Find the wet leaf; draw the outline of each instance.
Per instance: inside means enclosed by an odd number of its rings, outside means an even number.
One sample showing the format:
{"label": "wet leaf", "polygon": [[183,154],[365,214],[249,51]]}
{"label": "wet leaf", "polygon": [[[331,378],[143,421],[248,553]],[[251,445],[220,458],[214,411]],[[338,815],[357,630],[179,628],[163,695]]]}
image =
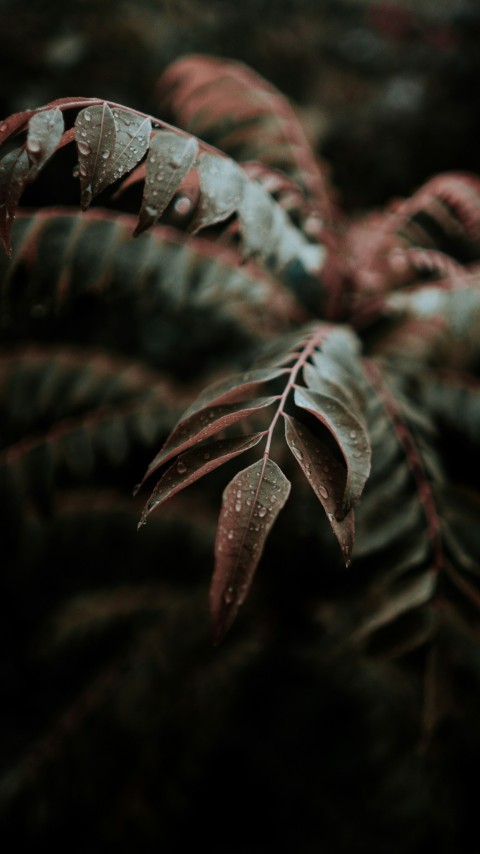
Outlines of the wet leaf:
{"label": "wet leaf", "polygon": [[79,174],[81,189],[81,207],[86,209],[94,197],[106,186],[110,183],[109,176],[111,172],[110,164],[114,153],[116,142],[116,129],[114,115],[105,101],[102,105],[87,107],[79,112],[75,121],[77,150],[79,161]]}
{"label": "wet leaf", "polygon": [[198,447],[181,455],[166,471],[150,496],[140,521],[139,527],[145,523],[148,515],[159,505],[168,500],[180,491],[221,465],[255,446],[265,434],[260,432],[251,435],[218,440]]}
{"label": "wet leaf", "polygon": [[64,129],[64,120],[61,111],[57,109],[38,112],[32,117],[28,125],[27,141],[25,146],[31,162],[39,169],[47,162],[59,145]]}
{"label": "wet leaf", "polygon": [[271,198],[263,187],[251,180],[246,183],[244,191],[239,208],[239,218],[244,247],[244,255],[247,257],[258,254],[264,257],[268,257],[274,213]]}
{"label": "wet leaf", "polygon": [[345,516],[348,512],[358,501],[370,472],[371,456],[370,444],[366,430],[362,422],[358,420],[348,408],[337,399],[298,387],[295,390],[295,401],[296,405],[310,412],[326,426],[336,441],[345,459],[347,466],[347,475],[341,517]]}
{"label": "wet leaf", "polygon": [[138,225],[134,235],[139,234],[157,221],[173,198],[182,181],[195,162],[198,151],[198,144],[195,138],[183,136],[174,132],[160,131],[152,136],[147,160],[144,190]]}
{"label": "wet leaf", "polygon": [[244,173],[236,163],[226,158],[203,152],[199,159],[198,168],[201,193],[196,215],[192,228],[194,233],[202,229],[223,221],[237,211],[242,201],[246,180]]}
{"label": "wet leaf", "polygon": [[331,527],[339,543],[345,563],[349,566],[354,540],[354,520],[353,509],[341,520],[337,519],[337,515],[342,512],[343,499],[346,479],[346,471],[326,446],[295,418],[284,414],[286,440],[293,454],[324,509]]}
{"label": "wet leaf", "polygon": [[236,475],[224,492],[215,545],[216,565],[210,589],[210,605],[213,623],[214,641],[218,643],[232,625],[239,609],[246,597],[265,545],[268,534],[287,499],[290,491],[290,483],[276,463],[268,459],[262,459]]}
{"label": "wet leaf", "polygon": [[4,244],[7,254],[11,255],[10,237],[17,205],[19,200],[28,181],[31,165],[23,144],[3,157],[0,163],[0,235]]}
{"label": "wet leaf", "polygon": [[264,383],[288,373],[288,369],[278,368],[255,369],[241,374],[231,375],[226,378],[222,379],[206,388],[191,405],[183,416],[185,418],[209,405],[238,401],[243,398],[245,394],[251,393]]}
{"label": "wet leaf", "polygon": [[148,468],[142,483],[160,466],[187,449],[244,418],[248,417],[261,409],[269,406],[279,398],[273,396],[269,397],[221,405],[201,410],[181,420],[167,439],[163,447],[154,459]]}
{"label": "wet leaf", "polygon": [[108,159],[108,166],[101,189],[123,176],[126,172],[130,172],[139,162],[145,154],[149,147],[151,130],[151,121],[148,117],[140,116],[125,109],[114,109],[113,114],[116,131],[115,145],[111,159]]}

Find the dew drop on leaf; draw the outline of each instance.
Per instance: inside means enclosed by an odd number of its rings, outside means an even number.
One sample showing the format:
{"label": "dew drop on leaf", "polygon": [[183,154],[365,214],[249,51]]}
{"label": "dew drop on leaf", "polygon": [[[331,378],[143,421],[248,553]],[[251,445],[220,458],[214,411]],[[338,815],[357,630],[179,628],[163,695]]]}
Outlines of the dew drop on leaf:
{"label": "dew drop on leaf", "polygon": [[180,460],[177,464],[177,469],[178,473],[183,474],[187,471],[187,468],[185,464],[181,461]]}
{"label": "dew drop on leaf", "polygon": [[229,586],[225,591],[224,595],[224,599],[227,604],[231,604],[233,602],[235,594],[235,590],[233,586]]}
{"label": "dew drop on leaf", "polygon": [[40,142],[34,139],[35,140],[32,140],[27,143],[27,147],[29,151],[35,153],[41,150],[41,146]]}
{"label": "dew drop on leaf", "polygon": [[83,141],[79,141],[77,144],[78,149],[80,153],[86,156],[87,156],[91,153],[91,149],[89,144]]}

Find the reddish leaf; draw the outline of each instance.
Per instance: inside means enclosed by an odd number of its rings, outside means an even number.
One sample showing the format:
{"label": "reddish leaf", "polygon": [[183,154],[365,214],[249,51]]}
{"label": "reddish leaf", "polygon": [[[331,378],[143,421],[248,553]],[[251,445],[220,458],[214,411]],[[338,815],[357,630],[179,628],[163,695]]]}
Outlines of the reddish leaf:
{"label": "reddish leaf", "polygon": [[219,643],[234,621],[239,609],[246,597],[262,553],[269,532],[288,497],[290,490],[290,483],[275,462],[264,458],[237,474],[224,491],[222,509],[220,515],[215,547],[216,565],[210,589],[210,602],[215,642]]}
{"label": "reddish leaf", "polygon": [[204,408],[205,406],[241,400],[246,393],[251,393],[264,383],[288,373],[288,369],[276,368],[255,369],[241,374],[231,375],[209,386],[201,393],[184,414],[183,419]]}
{"label": "reddish leaf", "polygon": [[108,104],[105,102],[98,106],[90,106],[80,111],[75,121],[77,149],[79,160],[79,175],[81,187],[81,207],[86,209],[96,194],[109,184],[110,166],[116,143],[116,128],[113,114]]}
{"label": "reddish leaf", "polygon": [[0,145],[16,133],[26,128],[31,117],[35,114],[35,110],[28,110],[23,112],[15,113],[0,123]]}
{"label": "reddish leaf", "polygon": [[146,177],[141,209],[135,235],[139,234],[158,220],[175,194],[183,179],[192,167],[196,159],[198,151],[198,143],[194,137],[185,137],[173,132],[161,131],[152,136],[149,153],[146,164]]}
{"label": "reddish leaf", "polygon": [[352,413],[348,408],[337,399],[298,387],[295,390],[295,401],[296,405],[310,412],[327,427],[339,446],[347,465],[347,477],[343,499],[343,506],[339,514],[342,518],[358,501],[370,472],[371,452],[369,440],[364,425]]}
{"label": "reddish leaf", "polygon": [[149,466],[143,479],[142,483],[159,467],[174,457],[212,435],[225,429],[232,424],[255,413],[260,409],[267,407],[277,400],[276,396],[263,398],[212,407],[208,409],[203,409],[180,421],[167,439],[162,449]]}
{"label": "reddish leaf", "polygon": [[264,79],[241,63],[192,54],[177,60],[166,71],[160,81],[161,94],[176,116],[177,123],[191,132],[208,139],[224,151],[235,153],[238,159],[267,162],[287,173],[325,214],[327,218],[331,218],[331,205],[324,177],[319,168],[302,127],[294,111],[286,99]]}
{"label": "reddish leaf", "polygon": [[323,507],[327,515],[328,520],[339,543],[346,565],[349,566],[354,540],[354,517],[352,508],[342,520],[335,518],[342,510],[342,501],[345,489],[346,475],[345,469],[339,463],[325,444],[316,437],[302,424],[294,418],[284,413],[286,441]]}
{"label": "reddish leaf", "polygon": [[147,517],[156,507],[216,468],[256,445],[266,433],[260,432],[251,435],[218,440],[194,449],[183,454],[168,468],[153,491],[148,501],[141,518],[139,526],[145,524]]}
{"label": "reddish leaf", "polygon": [[57,148],[62,136],[64,129],[64,123],[63,116],[60,110],[55,109],[38,112],[32,116],[28,125],[28,133],[25,147],[31,162],[39,169],[47,162]]}

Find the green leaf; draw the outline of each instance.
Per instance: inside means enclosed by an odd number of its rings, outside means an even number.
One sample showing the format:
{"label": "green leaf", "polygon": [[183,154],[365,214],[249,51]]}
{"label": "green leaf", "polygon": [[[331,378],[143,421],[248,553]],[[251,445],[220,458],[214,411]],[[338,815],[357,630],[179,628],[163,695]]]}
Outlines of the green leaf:
{"label": "green leaf", "polygon": [[138,225],[135,231],[135,236],[148,228],[158,220],[174,196],[183,179],[192,167],[196,159],[198,150],[198,144],[195,138],[182,136],[173,132],[161,131],[153,134],[150,143],[150,148],[146,164],[145,183]]}
{"label": "green leaf", "polygon": [[76,141],[79,163],[79,174],[81,189],[81,207],[86,209],[94,197],[105,187],[111,183],[111,164],[115,149],[117,133],[114,116],[108,104],[104,102],[101,106],[89,106],[78,113],[75,123],[76,133]]}

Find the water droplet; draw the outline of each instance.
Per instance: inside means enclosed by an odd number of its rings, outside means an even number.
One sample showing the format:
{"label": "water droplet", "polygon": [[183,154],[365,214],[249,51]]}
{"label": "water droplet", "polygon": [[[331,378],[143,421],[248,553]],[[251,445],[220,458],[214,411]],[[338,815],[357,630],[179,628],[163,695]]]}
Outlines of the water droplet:
{"label": "water droplet", "polygon": [[79,168],[77,164],[72,171],[72,175],[75,179],[76,178],[79,176]]}
{"label": "water droplet", "polygon": [[187,467],[186,466],[182,461],[179,461],[177,464],[177,472],[181,474],[183,474],[187,471]]}
{"label": "water droplet", "polygon": [[91,118],[91,114],[88,110],[84,110],[83,115],[83,117],[86,122],[90,122],[92,117]]}
{"label": "water droplet", "polygon": [[[147,215],[153,218],[157,217],[158,209],[152,206],[147,205],[145,208],[145,213],[146,211]],[[205,417],[203,417],[199,420],[204,421]]]}
{"label": "water droplet", "polygon": [[31,140],[27,143],[27,147],[30,152],[36,153],[40,151],[41,149],[41,145],[39,141],[34,139],[32,140]]}
{"label": "water droplet", "polygon": [[270,499],[271,501],[271,503],[275,503],[277,499],[277,496],[273,494]]}
{"label": "water droplet", "polygon": [[322,485],[321,484],[318,488],[318,490],[321,496],[325,499],[326,499],[329,497],[329,493],[327,489]]}
{"label": "water droplet", "polygon": [[234,534],[233,530],[230,530],[227,535],[227,537],[230,541],[231,540],[234,538]]}
{"label": "water droplet", "polygon": [[7,122],[3,122],[0,126],[0,132],[4,132],[8,129],[8,125]]}
{"label": "water droplet", "polygon": [[87,169],[85,165],[85,164],[81,163],[78,168],[79,173],[82,177],[86,177],[87,175]]}
{"label": "water droplet", "polygon": [[293,445],[291,446],[292,450],[295,456],[300,460],[304,459],[303,458],[303,453],[297,446]]}
{"label": "water droplet", "polygon": [[327,516],[330,522],[333,522],[334,520],[334,515],[332,513],[328,513]]}
{"label": "water droplet", "polygon": [[263,506],[261,506],[258,511],[258,516],[262,518],[265,517],[267,512],[267,508]]}
{"label": "water droplet", "polygon": [[235,505],[235,510],[238,512],[242,511],[241,510],[241,504],[238,500]]}
{"label": "water droplet", "polygon": [[87,156],[91,153],[91,149],[89,144],[85,142],[81,141],[80,140],[77,144],[77,146],[79,151],[82,155]]}
{"label": "water droplet", "polygon": [[351,430],[349,436],[350,434],[350,438],[355,439],[357,436],[357,434],[355,430]]}
{"label": "water droplet", "polygon": [[192,208],[192,204],[190,200],[186,197],[179,197],[176,201],[174,205],[174,209],[176,213],[183,216],[188,214]]}
{"label": "water droplet", "polygon": [[173,152],[172,154],[171,152],[169,159],[168,164],[170,167],[175,169],[180,167],[182,164],[182,154]]}
{"label": "water droplet", "polygon": [[224,601],[228,604],[232,603],[234,599],[235,592],[235,588],[233,586],[229,586],[225,591],[224,596]]}
{"label": "water droplet", "polygon": [[105,149],[102,153],[101,155],[104,160],[108,159],[109,158],[111,153],[109,149]]}

